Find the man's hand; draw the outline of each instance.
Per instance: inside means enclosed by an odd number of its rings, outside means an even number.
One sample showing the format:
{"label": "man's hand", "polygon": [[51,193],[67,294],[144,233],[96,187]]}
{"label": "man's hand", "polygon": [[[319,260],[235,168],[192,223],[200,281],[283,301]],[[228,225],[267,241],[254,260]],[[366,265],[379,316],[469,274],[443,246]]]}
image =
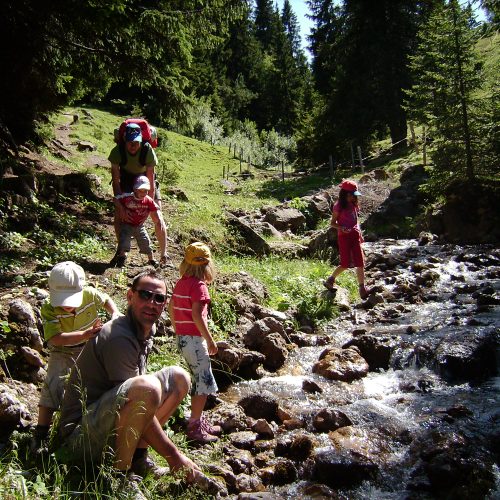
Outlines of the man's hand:
{"label": "man's hand", "polygon": [[174,457],[169,457],[168,462],[172,472],[181,472],[185,474],[185,478],[188,483],[196,483],[199,477],[203,475],[200,468],[190,459],[181,453],[180,453]]}

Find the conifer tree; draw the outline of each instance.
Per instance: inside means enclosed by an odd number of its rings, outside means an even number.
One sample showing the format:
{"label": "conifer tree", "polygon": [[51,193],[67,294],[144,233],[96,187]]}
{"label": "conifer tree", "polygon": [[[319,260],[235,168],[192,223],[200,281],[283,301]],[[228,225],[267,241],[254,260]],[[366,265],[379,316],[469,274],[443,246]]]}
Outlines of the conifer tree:
{"label": "conifer tree", "polygon": [[435,176],[441,184],[446,183],[451,177],[465,177],[471,180],[475,177],[474,167],[475,159],[479,153],[476,147],[479,141],[477,134],[477,92],[481,84],[481,63],[475,48],[477,36],[470,7],[462,8],[457,0],[449,0],[447,5],[434,11],[419,33],[419,45],[416,54],[411,59],[411,68],[414,74],[415,83],[408,93],[409,113],[419,122],[427,125],[434,140],[434,150],[433,157],[436,169]]}

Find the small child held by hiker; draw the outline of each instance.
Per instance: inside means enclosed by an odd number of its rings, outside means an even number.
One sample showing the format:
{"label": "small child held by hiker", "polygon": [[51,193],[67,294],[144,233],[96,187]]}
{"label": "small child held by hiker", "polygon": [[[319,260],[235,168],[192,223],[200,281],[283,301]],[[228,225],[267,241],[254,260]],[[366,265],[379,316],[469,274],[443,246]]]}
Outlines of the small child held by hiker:
{"label": "small child held by hiker", "polygon": [[365,264],[364,255],[361,245],[364,241],[362,235],[358,219],[359,209],[358,197],[362,195],[358,190],[357,184],[351,180],[345,180],[339,185],[340,189],[338,201],[334,205],[332,209],[331,227],[337,229],[338,243],[340,258],[340,265],[336,267],[331,276],[324,281],[324,285],[328,290],[333,290],[338,276],[349,267],[355,267],[359,288],[360,297],[364,300],[368,297],[370,293],[365,284],[365,277],[364,268]]}
{"label": "small child held by hiker", "polygon": [[208,306],[210,299],[207,284],[211,283],[215,277],[215,269],[210,250],[207,245],[200,242],[194,242],[186,247],[184,258],[179,267],[181,277],[176,284],[168,307],[169,313],[177,338],[177,344],[180,351],[187,363],[192,376],[191,403],[191,413],[187,428],[187,437],[191,440],[203,444],[217,441],[222,431],[220,426],[211,425],[202,415],[208,395],[216,393],[218,389],[212,370],[209,356],[217,354],[218,348],[207,326]]}
{"label": "small child held by hiker", "polygon": [[122,222],[120,226],[120,235],[118,251],[118,257],[116,263],[116,267],[123,267],[126,261],[127,254],[130,250],[132,236],[136,239],[140,252],[147,255],[149,265],[156,267],[158,265],[154,258],[151,241],[145,226],[145,222],[150,215],[155,227],[155,232],[158,238],[160,253],[160,264],[163,265],[167,264],[166,244],[166,227],[159,207],[155,202],[148,194],[150,187],[150,180],[145,176],[138,176],[133,185],[133,192],[114,196],[122,206],[127,213],[129,222]]}
{"label": "small child held by hiker", "polygon": [[113,318],[121,315],[117,307],[109,295],[90,286],[86,286],[86,280],[83,268],[70,260],[55,265],[51,271],[48,279],[49,291],[49,296],[41,307],[41,313],[44,335],[50,351],[46,378],[42,388],[39,403],[38,423],[35,429],[34,442],[34,448],[41,449],[46,443],[54,412],[59,408],[63,396],[65,379],[86,342],[98,334],[102,325],[99,314],[104,308]]}

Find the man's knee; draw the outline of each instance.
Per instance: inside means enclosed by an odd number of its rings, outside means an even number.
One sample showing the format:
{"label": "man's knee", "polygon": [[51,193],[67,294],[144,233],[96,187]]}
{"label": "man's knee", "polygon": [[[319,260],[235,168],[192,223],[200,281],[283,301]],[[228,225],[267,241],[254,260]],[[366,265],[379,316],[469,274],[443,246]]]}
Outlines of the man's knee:
{"label": "man's knee", "polygon": [[130,384],[127,393],[127,398],[128,402],[140,403],[144,403],[145,407],[153,409],[158,407],[161,401],[161,386],[157,378],[150,375],[142,375],[130,379]]}
{"label": "man's knee", "polygon": [[189,391],[191,387],[191,378],[189,373],[184,369],[177,366],[172,367],[173,373],[173,378],[175,386],[178,392],[184,397]]}
{"label": "man's knee", "polygon": [[182,400],[190,390],[191,382],[190,376],[188,372],[182,368],[177,366],[170,366],[159,371],[154,374],[160,382],[164,399],[169,396],[173,396],[180,400]]}

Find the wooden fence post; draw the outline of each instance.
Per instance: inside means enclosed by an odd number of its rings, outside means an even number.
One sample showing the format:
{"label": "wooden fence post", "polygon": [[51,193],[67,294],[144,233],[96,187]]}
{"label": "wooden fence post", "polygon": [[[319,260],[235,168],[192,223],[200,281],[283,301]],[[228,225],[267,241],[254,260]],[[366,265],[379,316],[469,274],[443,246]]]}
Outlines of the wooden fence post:
{"label": "wooden fence post", "polygon": [[329,155],[329,164],[330,178],[333,178],[334,170],[333,159],[332,155]]}
{"label": "wooden fence post", "polygon": [[285,180],[285,172],[284,161],[283,159],[281,163],[282,177],[282,182],[286,181]]}
{"label": "wooden fence post", "polygon": [[362,157],[361,147],[359,146],[357,146],[357,150],[359,161],[359,165],[361,169],[361,173],[365,174],[364,173],[364,165]]}
{"label": "wooden fence post", "polygon": [[424,167],[426,166],[427,162],[427,153],[426,134],[426,127],[424,124],[422,133],[423,135],[423,163]]}

